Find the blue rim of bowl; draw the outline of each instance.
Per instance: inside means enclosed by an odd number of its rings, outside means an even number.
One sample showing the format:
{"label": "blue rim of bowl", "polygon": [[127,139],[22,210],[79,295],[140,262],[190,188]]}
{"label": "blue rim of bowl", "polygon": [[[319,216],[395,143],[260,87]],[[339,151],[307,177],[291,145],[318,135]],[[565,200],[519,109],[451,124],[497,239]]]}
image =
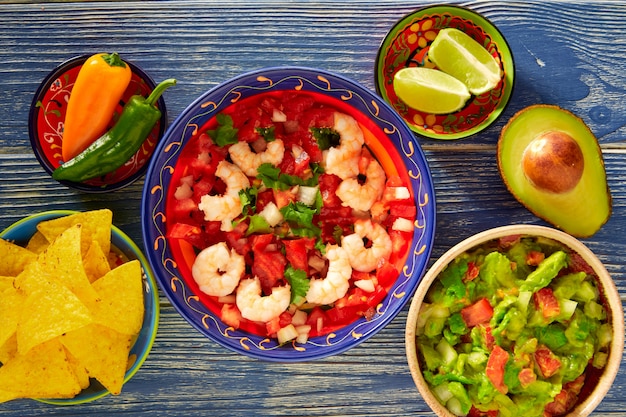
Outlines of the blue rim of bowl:
{"label": "blue rim of bowl", "polygon": [[[141,330],[129,354],[137,356],[132,366],[125,372],[124,385],[136,374],[147,358],[153,346],[157,333],[160,314],[158,287],[148,261],[134,241],[120,229],[112,225],[111,244],[131,259],[139,259],[144,272],[143,278],[144,284],[144,301],[148,295],[152,304],[151,310],[145,312]],[[53,219],[78,213],[78,211],[68,210],[52,210],[31,215],[19,220],[0,232],[0,238],[10,240],[24,245],[36,230],[36,225],[42,221]],[[92,385],[73,398],[65,399],[34,399],[40,402],[55,405],[67,406],[87,403],[109,395],[109,391],[92,380]],[[131,250],[122,250],[122,245],[126,246]],[[141,345],[137,341],[146,339]]]}
{"label": "blue rim of bowl", "polygon": [[[388,104],[352,80],[330,72],[303,67],[271,67],[242,74],[204,93],[186,108],[170,126],[157,148],[148,170],[142,197],[142,222],[144,246],[154,249],[146,254],[161,288],[179,314],[201,333],[218,344],[231,350],[256,359],[279,362],[298,362],[317,359],[341,353],[365,341],[378,332],[396,316],[411,297],[424,273],[433,246],[435,222],[435,196],[432,180],[426,159],[414,136],[402,119]],[[206,307],[197,301],[194,293],[188,288],[177,267],[165,236],[165,202],[168,191],[167,183],[171,178],[180,151],[189,139],[197,133],[198,128],[236,100],[267,91],[293,90],[291,89],[320,92],[350,104],[355,111],[367,115],[378,124],[406,157],[405,162],[410,164],[412,186],[414,190],[418,215],[416,223],[423,222],[415,230],[407,265],[379,307],[373,320],[360,319],[330,335],[311,338],[305,345],[280,346],[273,340],[230,328]]]}
{"label": "blue rim of bowl", "polygon": [[[54,81],[62,74],[68,70],[78,65],[82,65],[91,55],[86,54],[68,59],[59,65],[47,75],[39,86],[33,98],[29,112],[28,123],[31,146],[36,157],[40,164],[50,176],[55,169],[43,155],[39,141],[37,126],[38,111],[39,109],[37,104],[47,92]],[[100,186],[96,186],[64,180],[57,181],[60,183],[71,188],[90,193],[104,193],[118,190],[130,185],[142,177],[147,172],[148,162],[137,170],[133,175],[121,181],[114,183]],[[151,90],[155,88],[156,84],[153,78],[134,63],[124,59],[134,73],[144,80]],[[157,101],[160,110],[162,114],[160,120],[159,138],[161,138],[166,130],[168,117],[164,98],[161,96]]]}
{"label": "blue rim of bowl", "polygon": [[460,139],[475,135],[486,129],[499,119],[507,108],[515,88],[515,64],[513,54],[507,40],[497,26],[481,14],[467,7],[458,5],[436,4],[420,8],[403,16],[391,27],[381,42],[375,59],[374,72],[376,92],[392,107],[386,94],[381,86],[384,82],[384,76],[378,73],[382,70],[384,57],[383,52],[395,36],[396,29],[404,27],[414,20],[430,13],[441,13],[448,12],[453,15],[462,17],[469,20],[477,26],[488,32],[497,44],[501,54],[509,59],[509,63],[503,63],[504,69],[511,69],[504,74],[507,84],[504,89],[499,103],[489,116],[479,124],[461,132],[440,134],[416,127],[407,121],[408,127],[414,132],[422,136],[432,139],[449,140]]}

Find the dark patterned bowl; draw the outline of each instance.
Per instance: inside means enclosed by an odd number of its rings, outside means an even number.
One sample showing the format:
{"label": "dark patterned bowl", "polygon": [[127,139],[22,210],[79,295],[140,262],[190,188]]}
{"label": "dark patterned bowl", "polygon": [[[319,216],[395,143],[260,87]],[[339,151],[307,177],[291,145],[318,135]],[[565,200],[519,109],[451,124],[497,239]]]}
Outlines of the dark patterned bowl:
{"label": "dark patterned bowl", "polygon": [[[375,65],[375,80],[377,92],[401,115],[413,131],[423,136],[436,139],[459,139],[478,133],[495,122],[504,110],[512,94],[514,83],[514,66],[513,57],[505,39],[495,26],[482,16],[466,8],[446,5],[440,5],[421,9],[407,15],[397,22],[390,30],[380,46]],[[393,87],[394,75],[401,69],[409,67],[436,67],[428,58],[429,47],[439,31],[445,28],[456,28],[468,34],[486,48],[500,64],[504,75],[500,83],[494,89],[479,96],[473,96],[463,108],[455,113],[440,115],[428,114],[411,108],[398,98]]]}
{"label": "dark patterned bowl", "polygon": [[[142,223],[145,247],[150,248],[148,258],[162,289],[179,313],[201,333],[228,349],[254,358],[271,361],[292,362],[311,360],[341,353],[363,342],[378,332],[397,315],[410,298],[423,274],[431,251],[435,225],[435,207],[433,186],[426,160],[412,133],[397,113],[379,98],[353,81],[322,70],[293,67],[264,69],[244,74],[228,81],[205,93],[188,106],[169,128],[157,149],[146,176],[142,201]],[[362,317],[329,334],[309,338],[305,343],[292,342],[280,346],[276,340],[247,331],[231,327],[220,319],[220,309],[211,308],[191,276],[190,269],[196,254],[194,250],[182,247],[178,240],[167,237],[168,222],[167,204],[173,197],[176,186],[172,181],[177,162],[186,145],[220,112],[238,101],[265,93],[287,91],[297,94],[301,91],[310,94],[355,118],[360,123],[376,134],[366,137],[366,143],[387,172],[393,172],[405,179],[411,191],[417,211],[407,258],[399,275],[391,285],[387,294],[377,305],[373,316],[368,321]]]}
{"label": "dark patterned bowl", "polygon": [[[63,126],[68,100],[77,76],[83,63],[88,59],[90,54],[73,58],[63,63],[53,70],[43,81],[34,96],[29,114],[29,132],[32,148],[42,167],[50,174],[62,164],[61,149]],[[100,178],[96,178],[83,182],[60,181],[63,185],[85,192],[98,193],[114,191],[129,185],[141,177],[147,169],[148,163],[160,137],[162,137],[167,125],[167,114],[163,97],[157,100],[157,106],[163,114],[142,146],[131,159],[115,171]],[[132,71],[131,81],[120,102],[108,127],[112,128],[123,107],[130,97],[138,93],[146,98],[156,85],[152,78],[135,64],[126,60]]]}

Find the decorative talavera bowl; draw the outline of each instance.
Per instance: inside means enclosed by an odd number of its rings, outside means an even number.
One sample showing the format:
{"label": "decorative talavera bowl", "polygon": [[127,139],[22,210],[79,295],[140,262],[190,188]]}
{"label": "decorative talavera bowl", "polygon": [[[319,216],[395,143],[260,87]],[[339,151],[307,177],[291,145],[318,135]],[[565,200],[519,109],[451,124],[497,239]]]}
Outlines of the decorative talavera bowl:
{"label": "decorative talavera bowl", "polygon": [[[467,8],[448,5],[437,5],[420,9],[401,18],[389,31],[380,46],[375,65],[375,83],[377,92],[400,114],[412,130],[422,136],[435,139],[459,139],[478,133],[495,122],[506,108],[513,91],[515,74],[513,56],[505,39],[499,30],[486,18]],[[428,50],[439,31],[446,28],[455,28],[464,32],[486,48],[501,66],[503,76],[500,83],[492,90],[478,96],[473,96],[463,108],[455,113],[439,115],[425,113],[411,108],[398,98],[393,87],[394,75],[403,68],[416,67],[436,68],[428,57]]]}
{"label": "decorative talavera bowl", "polygon": [[[406,327],[405,340],[408,362],[413,379],[421,396],[438,416],[452,417],[458,415],[503,415],[498,411],[504,407],[510,416],[560,415],[587,416],[597,407],[609,390],[620,367],[624,346],[624,318],[622,302],[613,280],[597,256],[580,241],[568,234],[549,227],[530,225],[510,225],[487,230],[461,241],[436,260],[418,287],[410,306]],[[451,297],[455,273],[466,288],[474,288],[466,307],[442,307],[442,297]],[[523,280],[507,284],[507,273],[503,271],[492,277],[500,288],[496,291],[485,290],[494,262],[497,252],[503,255],[501,267],[515,271],[524,269]],[[442,381],[440,371],[449,365],[450,373],[461,374],[475,382],[452,378]],[[566,266],[548,271],[546,264],[555,265],[555,252],[565,253]],[[471,330],[466,331],[451,324],[457,312]],[[459,393],[462,382],[467,395],[465,407]],[[539,408],[523,408],[535,400]],[[458,343],[454,342],[452,328],[456,328]],[[448,335],[432,346],[442,333]],[[458,381],[457,387],[451,386],[452,381]],[[443,360],[436,364],[437,354]]]}
{"label": "decorative talavera bowl", "polygon": [[[157,332],[160,313],[158,287],[147,260],[137,245],[120,229],[113,225],[111,229],[111,249],[120,259],[139,260],[143,274],[143,300],[145,309],[141,329],[130,350],[128,366],[124,378],[124,385],[137,373],[147,358],[152,348]],[[3,230],[0,234],[0,238],[13,242],[21,246],[25,246],[37,231],[37,226],[40,222],[67,216],[78,212],[67,210],[54,210],[34,214],[20,220]],[[111,393],[98,382],[92,379],[90,385],[73,398],[56,398],[37,399],[37,401],[55,405],[64,406],[77,405],[91,402],[111,394]]]}
{"label": "decorative talavera bowl", "polygon": [[[61,152],[63,129],[68,100],[81,67],[90,55],[73,57],[61,64],[46,76],[40,85],[33,98],[29,114],[29,135],[34,154],[45,171],[50,174],[63,163]],[[160,137],[162,137],[167,125],[167,115],[164,98],[160,97],[155,104],[161,112],[161,117],[139,150],[123,165],[111,173],[80,183],[64,180],[59,182],[71,188],[90,193],[100,193],[118,190],[131,184],[140,178],[146,172],[148,163]],[[156,85],[153,79],[139,67],[122,56],[133,72],[129,84],[106,130],[112,128],[122,111],[124,105],[132,96],[137,94],[147,97]]]}
{"label": "decorative talavera bowl", "polygon": [[[353,81],[326,71],[297,67],[265,68],[247,73],[230,80],[203,94],[187,107],[170,127],[156,151],[147,175],[142,200],[142,222],[145,246],[149,249],[148,258],[162,289],[178,312],[201,333],[228,349],[261,360],[287,362],[307,361],[341,353],[369,339],[393,319],[407,302],[422,277],[431,249],[435,225],[435,205],[433,187],[427,163],[412,133],[401,118],[382,100]],[[286,133],[295,133],[299,122],[285,114],[313,106],[319,114],[301,113],[300,121],[309,116],[312,123],[325,114],[343,113],[355,119],[363,132],[365,145],[377,159],[387,175],[406,185],[408,203],[415,211],[405,230],[406,253],[394,261],[395,273],[387,276],[384,292],[373,293],[370,287],[365,297],[372,302],[366,315],[358,314],[341,325],[326,327],[327,323],[338,323],[337,310],[332,308],[362,301],[344,296],[341,300],[317,309],[318,319],[313,319],[312,305],[300,305],[299,309],[307,311],[308,329],[315,328],[309,337],[292,339],[282,343],[272,335],[268,325],[249,320],[236,320],[240,312],[233,299],[234,293],[224,297],[210,296],[201,291],[191,271],[199,251],[206,245],[197,241],[227,240],[229,245],[245,251],[246,245],[258,243],[257,237],[237,234],[240,229],[236,227],[228,238],[216,238],[212,231],[221,234],[219,222],[205,220],[204,215],[197,210],[198,201],[184,195],[200,190],[201,194],[219,194],[225,191],[202,191],[202,181],[189,179],[208,167],[214,158],[231,159],[218,149],[206,133],[215,133],[218,115],[230,114],[238,127],[237,136],[242,137],[260,125],[255,122],[244,124],[238,118],[252,109],[251,113],[260,117],[279,100],[292,100],[280,111],[270,112],[275,128],[256,130],[287,139]],[[261,274],[258,269],[252,273],[250,263],[263,258],[252,252],[242,252],[248,254],[246,270],[238,285],[246,278]],[[295,264],[290,249],[279,253],[273,252],[280,260],[284,254],[288,260],[286,269]],[[301,226],[325,227],[314,218],[311,224]],[[286,156],[279,165],[286,170]],[[378,288],[383,284],[383,275],[379,275]],[[250,184],[259,186],[258,178],[254,178]],[[267,303],[264,308],[273,309],[275,304]],[[190,209],[193,214],[179,216]],[[189,159],[190,152],[198,157]],[[261,186],[259,193],[268,192]],[[287,279],[286,273],[277,280]],[[258,309],[253,309],[252,314],[260,313]],[[220,129],[225,134],[230,128]],[[211,172],[204,178],[213,178]],[[202,152],[203,146],[211,150]],[[229,125],[221,119],[222,126]],[[271,251],[263,244],[264,251]],[[351,284],[350,291],[357,291]]]}

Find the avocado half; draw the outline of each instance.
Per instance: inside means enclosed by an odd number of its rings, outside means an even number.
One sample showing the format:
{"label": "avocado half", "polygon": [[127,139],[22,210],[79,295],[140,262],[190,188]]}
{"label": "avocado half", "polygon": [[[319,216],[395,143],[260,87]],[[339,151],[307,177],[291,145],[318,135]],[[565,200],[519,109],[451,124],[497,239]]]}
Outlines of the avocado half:
{"label": "avocado half", "polygon": [[608,187],[602,153],[596,138],[584,121],[572,113],[557,106],[547,105],[532,105],[516,113],[501,131],[497,148],[497,158],[500,174],[507,188],[515,198],[534,214],[558,228],[576,237],[590,237],[602,227],[610,217],[612,209],[611,193]]}

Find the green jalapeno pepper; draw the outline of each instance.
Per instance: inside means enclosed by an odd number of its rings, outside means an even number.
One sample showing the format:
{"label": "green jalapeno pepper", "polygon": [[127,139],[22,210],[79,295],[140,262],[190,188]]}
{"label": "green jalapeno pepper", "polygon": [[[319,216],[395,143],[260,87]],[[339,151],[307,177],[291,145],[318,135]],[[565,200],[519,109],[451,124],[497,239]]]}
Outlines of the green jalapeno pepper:
{"label": "green jalapeno pepper", "polygon": [[124,107],[119,119],[113,127],[90,145],[80,154],[53,170],[52,177],[57,180],[67,180],[75,182],[81,182],[107,174],[120,167],[134,155],[141,146],[161,116],[160,110],[154,104],[166,89],[176,84],[176,79],[167,79],[157,85],[147,99],[140,95],[135,95],[131,97]]}

